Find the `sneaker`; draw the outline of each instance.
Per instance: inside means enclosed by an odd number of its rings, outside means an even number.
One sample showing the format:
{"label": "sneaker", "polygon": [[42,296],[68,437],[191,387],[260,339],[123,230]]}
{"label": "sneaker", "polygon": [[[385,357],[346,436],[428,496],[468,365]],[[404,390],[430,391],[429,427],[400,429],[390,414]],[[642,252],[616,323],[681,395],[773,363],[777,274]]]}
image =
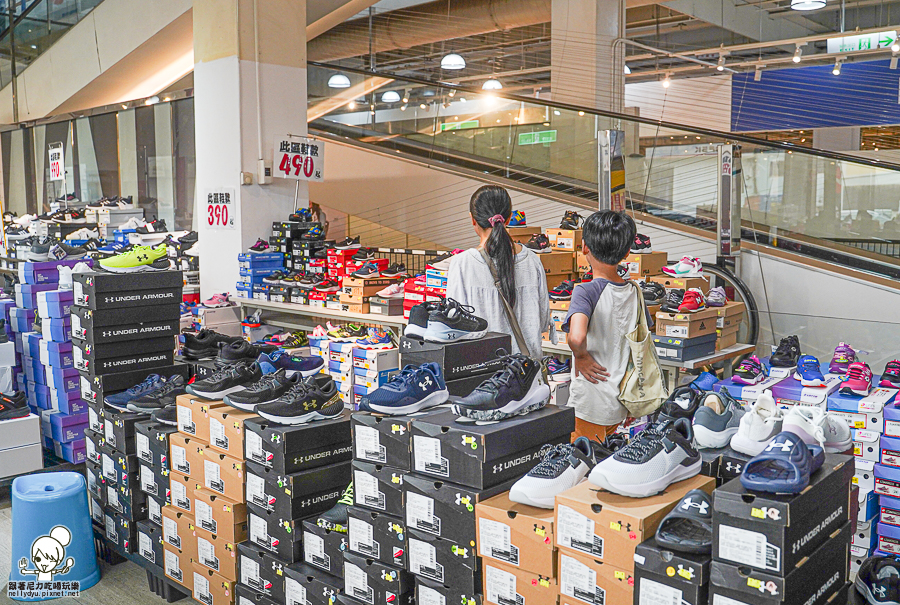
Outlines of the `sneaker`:
{"label": "sneaker", "polygon": [[317,325],[311,334],[312,337],[319,339],[328,338],[327,330],[320,325]]}
{"label": "sneaker", "polygon": [[257,328],[262,325],[261,318],[261,311],[259,309],[252,314],[247,316],[242,320],[241,325],[245,327]]}
{"label": "sneaker", "polygon": [[362,349],[389,349],[395,347],[392,334],[383,330],[376,330],[374,333],[364,338],[361,338],[356,341],[356,346]]}
{"label": "sneaker", "polygon": [[720,287],[711,288],[706,297],[706,302],[709,307],[724,307],[728,301],[724,288],[720,286]]}
{"label": "sneaker", "polygon": [[690,387],[698,391],[712,391],[714,387],[719,381],[716,375],[710,372],[703,371],[696,379],[690,383]]}
{"label": "sneaker", "polygon": [[705,395],[703,405],[696,411],[692,422],[695,438],[695,442],[698,448],[715,449],[726,447],[738,430],[741,418],[746,414],[746,410],[723,389],[720,393],[710,392]]}
{"label": "sneaker", "polygon": [[526,247],[537,253],[546,253],[552,251],[550,242],[548,238],[545,234],[535,234],[523,245]]}
{"label": "sneaker", "polygon": [[320,373],[305,379],[295,384],[281,397],[274,402],[263,405],[257,406],[256,413],[260,416],[275,423],[289,425],[296,425],[318,420],[330,419],[341,415],[344,410],[344,404],[332,376]]}
{"label": "sneaker", "polygon": [[856,589],[870,605],[898,605],[900,601],[900,561],[894,556],[877,556],[869,556],[858,569],[854,584]]}
{"label": "sneaker", "polygon": [[381,272],[383,277],[394,278],[405,277],[407,274],[407,270],[405,264],[401,263],[393,263],[385,270]]}
{"label": "sneaker", "polygon": [[168,270],[170,265],[167,255],[167,249],[165,245],[160,245],[155,247],[145,246],[138,246],[127,252],[116,256],[100,259],[99,264],[101,268],[114,273],[126,273],[163,270]]}
{"label": "sneaker", "polygon": [[641,234],[636,234],[634,242],[631,247],[631,253],[637,254],[652,253],[652,245],[649,236]]}
{"label": "sneaker", "polygon": [[[449,270],[452,257],[464,251],[456,248],[455,250],[441,255],[433,259],[428,263],[426,264],[426,268],[428,268],[440,271],[445,271]],[[422,277],[424,282],[424,274]]]}
{"label": "sneaker", "polygon": [[352,257],[353,261],[361,262],[373,260],[377,257],[373,248],[360,247],[357,251]]}
{"label": "sneaker", "polygon": [[[251,412],[255,411],[256,406],[273,402],[282,396],[293,386],[304,379],[299,374],[289,378],[284,369],[279,369],[271,373],[265,373],[255,382],[238,391],[225,395],[223,399],[224,403],[240,410]],[[261,371],[266,371],[260,363]]]}
{"label": "sneaker", "polygon": [[566,211],[560,225],[560,229],[574,230],[579,228],[579,226],[583,220],[583,217],[574,211]]}
{"label": "sneaker", "polygon": [[109,257],[117,255],[117,254],[126,252],[132,249],[132,245],[120,242],[113,242],[99,248],[97,251],[101,257]]}
{"label": "sneaker", "polygon": [[151,419],[154,422],[164,424],[170,426],[177,426],[177,407],[173,405],[152,412]]}
{"label": "sneaker", "polygon": [[704,277],[702,265],[701,261],[697,258],[693,258],[685,256],[677,263],[671,266],[663,267],[662,271],[666,274],[671,276],[689,278],[700,278]]}
{"label": "sneaker", "polygon": [[288,378],[292,377],[298,374],[303,377],[307,377],[318,373],[324,369],[325,363],[324,358],[317,356],[293,356],[284,351],[279,350],[268,354],[262,353],[258,356],[257,361],[265,374],[274,373],[278,371],[284,371]]}
{"label": "sneaker", "polygon": [[402,283],[394,283],[379,291],[378,291],[376,295],[381,298],[388,299],[403,299],[405,295],[405,290]]}
{"label": "sneaker", "polygon": [[453,406],[453,411],[458,415],[483,421],[504,419],[517,415],[523,415],[544,407],[550,396],[550,387],[543,382],[540,365],[530,358],[520,354],[507,354],[505,350],[499,349],[496,354],[502,359],[504,367],[484,382],[468,395],[458,400]]}
{"label": "sneaker", "polygon": [[412,338],[424,339],[427,332],[428,322],[431,313],[439,310],[442,306],[444,301],[439,302],[426,302],[415,305],[410,310],[407,326],[404,330],[404,336]]}
{"label": "sneaker", "polygon": [[322,248],[314,252],[311,256],[311,258],[316,259],[327,259],[327,248]]}
{"label": "sneaker", "polygon": [[835,349],[829,368],[829,373],[836,374],[842,374],[846,373],[850,364],[857,361],[857,354],[855,350],[845,343],[841,342]]}
{"label": "sneaker", "polygon": [[325,236],[325,232],[323,228],[319,225],[315,225],[300,236],[301,241],[319,241],[324,240]]}
{"label": "sneaker", "polygon": [[887,363],[880,379],[879,386],[890,388],[900,388],[900,361],[894,360]]}
{"label": "sneaker", "polygon": [[551,357],[547,364],[548,371],[553,380],[557,382],[566,382],[571,380],[571,360],[567,358],[564,362],[554,357]]}
{"label": "sneaker", "polygon": [[35,239],[30,248],[26,253],[25,258],[27,261],[36,262],[45,262],[49,260],[50,249],[54,246],[56,240],[44,237],[46,238]]}
{"label": "sneaker", "polygon": [[647,305],[660,305],[665,301],[666,295],[666,291],[665,287],[658,283],[654,282],[642,282],[641,287],[642,293],[644,300]]}
{"label": "sneaker", "polygon": [[509,227],[522,227],[527,226],[525,212],[518,210],[512,212],[510,220],[508,224]]}
{"label": "sneaker", "polygon": [[230,366],[240,362],[248,363],[253,362],[263,353],[269,354],[277,351],[277,347],[266,344],[252,344],[242,338],[229,344],[222,345],[219,349],[216,359],[216,363],[220,366]]}
{"label": "sneaker", "polygon": [[662,421],[638,434],[634,441],[611,457],[597,464],[590,473],[589,479],[591,483],[614,493],[626,496],[643,498],[662,492],[671,484],[697,475],[701,468],[702,462],[700,454],[692,445],[693,433],[690,422],[686,419]]}
{"label": "sneaker", "polygon": [[349,236],[340,242],[337,242],[334,247],[338,250],[343,250],[356,249],[360,248],[360,237],[358,236],[354,238]]}
{"label": "sneaker", "polygon": [[189,257],[200,257],[200,249],[199,242],[193,244],[188,248],[183,250],[182,255]]}
{"label": "sneaker", "polygon": [[678,312],[694,312],[704,310],[706,309],[706,301],[701,291],[697,289],[690,289],[685,292],[682,302],[678,308]]}
{"label": "sneaker", "polygon": [[661,305],[661,311],[668,313],[677,313],[683,301],[685,293],[684,289],[671,289],[666,292],[665,298]]}
{"label": "sneaker", "polygon": [[765,390],[750,407],[740,421],[738,430],[730,441],[730,447],[736,451],[749,456],[755,456],[761,453],[772,438],[782,431],[783,418],[782,414],[769,390]]}
{"label": "sneaker", "polygon": [[6,235],[8,240],[13,241],[18,241],[26,239],[31,236],[27,228],[22,227],[17,225],[13,225],[6,228]]}
{"label": "sneaker", "polygon": [[289,221],[294,222],[311,222],[313,217],[312,210],[307,207],[305,208],[299,208],[293,213],[289,215]]}
{"label": "sneaker", "polygon": [[697,410],[698,410],[703,399],[703,393],[688,385],[674,389],[667,400],[660,406],[659,420],[674,420],[680,418],[692,419]]}
{"label": "sneaker", "polygon": [[571,300],[573,290],[575,285],[573,281],[566,280],[554,288],[549,293],[549,299],[556,301],[566,301]]}
{"label": "sneaker", "polygon": [[221,399],[226,395],[244,390],[250,385],[256,383],[263,375],[259,365],[255,363],[240,362],[214,372],[211,376],[195,382],[185,387],[188,393],[202,398],[214,400]]}
{"label": "sneaker", "polygon": [[840,390],[842,394],[867,396],[871,393],[873,375],[871,370],[868,365],[862,362],[854,362],[849,365],[846,376]]}
{"label": "sneaker", "polygon": [[31,413],[27,403],[26,393],[22,392],[16,392],[11,395],[0,395],[0,421],[8,420],[25,417]]}
{"label": "sneaker", "polygon": [[358,338],[351,336],[344,326],[334,326],[329,320],[326,324],[327,331],[326,334],[329,339],[336,342],[352,342]]}
{"label": "sneaker", "polygon": [[143,218],[132,217],[127,221],[123,224],[119,226],[119,230],[126,231],[134,231],[138,228],[142,227],[147,223]]}
{"label": "sneaker", "polygon": [[474,307],[463,305],[452,299],[447,298],[438,310],[430,312],[425,333],[424,339],[430,342],[447,343],[462,340],[477,340],[486,334],[488,326],[486,320],[474,315]]}
{"label": "sneaker", "polygon": [[401,415],[414,413],[443,404],[448,400],[449,395],[440,366],[432,361],[418,366],[406,365],[400,373],[371,393],[362,397],[358,409],[390,415]]}
{"label": "sneaker", "polygon": [[234,302],[229,300],[229,293],[217,293],[201,303],[204,307],[211,308],[220,308],[234,306]]}
{"label": "sneaker", "polygon": [[130,411],[138,413],[152,412],[159,409],[175,405],[176,401],[176,397],[186,393],[186,382],[183,376],[179,375],[173,375],[162,384],[160,388],[135,398],[127,403],[126,408]]}
{"label": "sneaker", "polygon": [[593,274],[590,270],[588,271],[582,275],[581,280],[582,283],[588,283],[592,281],[593,281]]}
{"label": "sneaker", "polygon": [[140,383],[122,392],[110,395],[104,397],[104,403],[114,408],[121,410],[125,410],[128,403],[137,398],[150,393],[160,388],[164,385],[165,381],[163,377],[157,374],[150,374]]}
{"label": "sneaker", "polygon": [[353,484],[352,480],[336,504],[331,508],[316,517],[316,525],[329,531],[346,534],[348,533],[349,525],[349,507],[354,504],[354,499]]}
{"label": "sneaker", "polygon": [[[64,238],[67,240],[86,240],[95,239],[100,240],[100,233],[95,229],[82,228],[69,234]],[[9,237],[9,233],[7,230],[7,234]]]}
{"label": "sneaker", "polygon": [[217,356],[219,352],[220,346],[244,340],[239,336],[228,336],[206,329],[202,329],[198,334],[183,334],[183,341],[184,345],[182,349],[182,354],[186,359],[194,361],[209,358],[213,358]]}
{"label": "sneaker", "polygon": [[375,263],[371,262],[367,262],[362,266],[351,274],[354,277],[363,279],[370,278],[376,278],[380,276],[380,271]]}
{"label": "sneaker", "polygon": [[168,230],[164,219],[156,219],[152,221],[144,224],[143,226],[137,227],[135,231],[140,234],[166,233]]}
{"label": "sneaker", "polygon": [[796,367],[801,354],[799,338],[795,335],[782,338],[776,350],[771,356],[769,362],[772,367],[788,368],[792,368]]}
{"label": "sneaker", "polygon": [[309,274],[304,277],[300,279],[296,285],[300,288],[306,290],[312,290],[314,289],[325,280],[325,276],[322,274]]}
{"label": "sneaker", "polygon": [[509,496],[510,501],[541,508],[553,509],[555,505],[555,496],[581,483],[598,462],[597,453],[601,445],[582,436],[570,444],[561,444],[550,447],[540,462],[523,477],[514,483],[510,489]]}
{"label": "sneaker", "polygon": [[262,278],[263,283],[271,284],[276,285],[281,284],[284,279],[290,274],[283,270],[277,270],[272,273]]}
{"label": "sneaker", "polygon": [[332,293],[340,291],[340,285],[336,280],[326,278],[318,282],[314,287],[315,290],[319,292]]}
{"label": "sneaker", "polygon": [[765,368],[756,355],[743,360],[735,372],[732,380],[737,384],[750,385],[754,385],[763,381],[767,376]]}
{"label": "sneaker", "polygon": [[296,271],[291,271],[281,280],[281,284],[285,286],[292,287],[296,286],[305,275],[305,273],[294,270]]}
{"label": "sneaker", "polygon": [[801,405],[797,405],[790,408],[784,416],[782,431],[787,431],[799,436],[807,445],[818,445],[824,448],[826,453],[842,453],[850,449],[852,443],[851,432],[846,421],[817,407]]}
{"label": "sneaker", "polygon": [[281,346],[286,349],[295,349],[308,346],[309,344],[309,340],[305,333],[301,332],[293,332],[282,344]]}
{"label": "sneaker", "polygon": [[51,216],[51,221],[55,223],[86,223],[85,212],[84,210],[76,209],[67,209],[58,211]]}
{"label": "sneaker", "polygon": [[799,357],[796,370],[793,377],[801,382],[801,385],[805,387],[817,387],[826,386],[825,378],[821,370],[821,365],[818,359],[813,356],[807,355]]}
{"label": "sneaker", "polygon": [[259,253],[265,252],[270,248],[269,243],[261,238],[258,238],[257,242],[248,249],[252,252]]}

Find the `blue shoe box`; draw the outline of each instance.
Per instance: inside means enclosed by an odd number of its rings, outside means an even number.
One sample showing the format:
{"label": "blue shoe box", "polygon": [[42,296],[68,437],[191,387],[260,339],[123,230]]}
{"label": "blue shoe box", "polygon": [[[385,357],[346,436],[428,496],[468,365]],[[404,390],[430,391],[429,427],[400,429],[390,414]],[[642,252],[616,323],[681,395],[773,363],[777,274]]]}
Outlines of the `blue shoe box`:
{"label": "blue shoe box", "polygon": [[38,332],[28,332],[22,334],[24,349],[24,354],[36,359],[40,357],[40,342],[42,339],[42,334]]}
{"label": "blue shoe box", "polygon": [[67,414],[78,414],[87,410],[87,402],[82,399],[79,391],[68,392],[60,391],[50,388],[49,400],[51,408],[56,409]]}
{"label": "blue shoe box", "polygon": [[252,287],[248,287],[244,285],[240,282],[236,282],[236,295],[239,297],[248,298],[248,299],[253,297],[253,292]]}
{"label": "blue shoe box", "polygon": [[17,373],[16,378],[17,390],[20,392],[25,392],[27,383],[27,379],[24,372],[19,372],[21,373]]}
{"label": "blue shoe box", "polygon": [[46,319],[42,320],[42,332],[44,339],[51,340],[57,342],[65,342],[70,341],[72,337],[71,324],[71,317],[67,317],[63,319]]}
{"label": "blue shoe box", "polygon": [[129,239],[128,234],[132,233],[136,233],[136,229],[125,229],[123,230],[113,230],[114,242],[129,244]]}
{"label": "blue shoe box", "polygon": [[41,361],[46,364],[54,368],[63,369],[74,368],[74,361],[73,346],[71,342],[58,342],[43,340],[41,342]]}
{"label": "blue shoe box", "polygon": [[354,377],[354,385],[365,386],[370,393],[390,380],[391,375],[400,371],[396,368],[389,370],[369,370],[362,368],[354,367],[353,371]]}
{"label": "blue shoe box", "polygon": [[39,383],[34,383],[33,387],[35,395],[35,400],[39,408],[44,409],[52,409],[53,407],[50,398],[50,388]]}
{"label": "blue shoe box", "polygon": [[15,289],[16,303],[18,307],[33,309],[37,309],[37,293],[57,289],[58,285],[54,283],[39,284],[39,285],[24,283],[26,284],[16,284]]}
{"label": "blue shoe box", "polygon": [[27,381],[39,384],[46,384],[46,378],[45,369],[38,359],[26,356],[23,359],[24,371]]}
{"label": "blue shoe box", "polygon": [[11,298],[0,299],[0,312],[3,318],[8,324],[10,319],[10,313],[11,309],[15,308],[15,301]]}
{"label": "blue shoe box", "polygon": [[880,496],[887,496],[900,499],[900,468],[895,468],[878,463],[873,466],[874,476],[874,492]]}
{"label": "blue shoe box", "polygon": [[886,404],[890,403],[896,397],[897,391],[893,389],[876,388],[867,398],[856,395],[847,395],[837,392],[831,393],[827,398],[827,410],[844,419],[851,428],[873,431],[879,433],[885,432]]}
{"label": "blue shoe box", "polygon": [[76,414],[65,414],[61,412],[50,415],[51,428],[52,432],[53,440],[62,443],[68,443],[84,438],[84,431],[88,426],[88,416],[87,412]]}
{"label": "blue shoe box", "polygon": [[26,399],[29,405],[37,409],[41,409],[37,403],[36,395],[36,391],[34,387],[36,383],[32,381],[27,381],[25,391],[26,395]]}
{"label": "blue shoe box", "polygon": [[14,334],[13,340],[14,348],[17,354],[22,355],[26,352],[25,350],[25,346],[23,342],[22,334],[18,332]]}
{"label": "blue shoe box", "polygon": [[72,290],[52,290],[50,291],[42,292],[38,294],[38,314],[43,318],[47,318],[56,319],[69,317],[74,303],[74,296]]}
{"label": "blue shoe box", "polygon": [[34,321],[36,314],[35,309],[27,309],[16,307],[14,307],[9,310],[10,315],[9,320],[10,325],[13,331],[19,333],[29,332],[33,330]]}
{"label": "blue shoe box", "polygon": [[67,443],[62,443],[54,441],[54,449],[57,456],[62,459],[74,464],[82,463],[86,461],[86,440],[83,438]]}
{"label": "blue shoe box", "polygon": [[247,268],[264,266],[265,263],[283,263],[284,259],[284,254],[280,253],[274,253],[270,252],[266,253],[261,253],[250,252],[246,253],[238,254],[239,267],[247,267]]}
{"label": "blue shoe box", "polygon": [[900,498],[882,495],[878,496],[879,502],[877,510],[880,516],[880,523],[889,525],[900,528]]}
{"label": "blue shoe box", "polygon": [[283,266],[277,265],[273,267],[261,267],[255,266],[252,268],[239,268],[239,276],[250,278],[251,283],[262,283],[262,279],[277,270],[284,270]]}
{"label": "blue shoe box", "polygon": [[80,375],[76,368],[62,369],[50,367],[46,374],[48,386],[62,393],[80,393],[81,388],[80,381]]}
{"label": "blue shoe box", "polygon": [[267,294],[268,288],[268,284],[257,284],[252,287],[253,293],[253,298],[261,300],[267,300],[268,298]]}
{"label": "blue shoe box", "polygon": [[822,387],[804,387],[799,380],[792,377],[784,379],[772,388],[772,393],[780,405],[787,406],[802,404],[818,407],[825,409],[827,405],[827,397],[838,390],[842,381],[840,375],[825,374],[826,385]]}

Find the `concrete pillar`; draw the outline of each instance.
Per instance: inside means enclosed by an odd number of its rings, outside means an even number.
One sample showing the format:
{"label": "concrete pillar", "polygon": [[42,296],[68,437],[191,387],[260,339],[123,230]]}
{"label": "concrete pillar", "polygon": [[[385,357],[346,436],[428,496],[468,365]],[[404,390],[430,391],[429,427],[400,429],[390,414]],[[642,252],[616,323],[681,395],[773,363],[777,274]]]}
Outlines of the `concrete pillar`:
{"label": "concrete pillar", "polygon": [[[306,0],[195,0],[193,10],[194,52],[196,175],[196,208],[201,257],[201,296],[205,298],[216,292],[234,292],[238,273],[237,256],[255,242],[258,237],[269,238],[272,221],[286,220],[293,208],[295,182],[276,178],[271,185],[257,185],[257,166],[260,156],[271,163],[275,138],[288,134],[307,134]],[[208,192],[225,188],[234,193],[234,225],[230,228],[209,227],[206,215],[206,200]],[[241,172],[253,174],[253,185],[242,185]],[[300,183],[301,204],[308,200],[307,183]],[[259,103],[257,99],[257,80],[259,84]],[[254,24],[254,10],[259,17]]]}

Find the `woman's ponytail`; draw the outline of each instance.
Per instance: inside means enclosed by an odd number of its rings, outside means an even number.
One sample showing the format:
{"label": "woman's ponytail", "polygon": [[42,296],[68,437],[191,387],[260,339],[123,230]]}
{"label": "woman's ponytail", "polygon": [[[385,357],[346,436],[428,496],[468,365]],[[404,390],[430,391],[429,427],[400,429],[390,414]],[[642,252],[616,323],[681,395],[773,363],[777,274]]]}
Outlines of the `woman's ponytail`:
{"label": "woman's ponytail", "polygon": [[501,291],[512,306],[516,303],[515,268],[515,246],[506,228],[506,222],[510,219],[512,212],[512,203],[508,192],[500,186],[487,185],[479,188],[472,196],[470,202],[470,212],[476,223],[483,229],[491,229],[491,233],[485,244],[485,250],[494,262],[500,282]]}

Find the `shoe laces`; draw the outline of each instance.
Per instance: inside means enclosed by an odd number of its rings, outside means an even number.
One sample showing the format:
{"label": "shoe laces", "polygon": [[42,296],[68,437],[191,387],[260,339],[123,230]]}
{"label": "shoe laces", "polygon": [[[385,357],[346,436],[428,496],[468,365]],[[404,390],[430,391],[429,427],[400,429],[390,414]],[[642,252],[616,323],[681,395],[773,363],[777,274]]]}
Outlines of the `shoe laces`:
{"label": "shoe laces", "polygon": [[277,385],[279,378],[276,373],[263,375],[257,382],[247,387],[248,391],[256,393],[268,390]]}
{"label": "shoe laces", "polygon": [[243,363],[239,363],[235,365],[227,362],[221,362],[217,359],[217,364],[222,363],[226,364],[212,374],[209,379],[214,382],[229,377],[239,376],[249,367]]}
{"label": "shoe laces", "polygon": [[401,390],[413,382],[416,378],[420,368],[413,365],[406,365],[402,370],[383,386],[389,387],[393,390]]}
{"label": "shoe laces", "polygon": [[543,460],[528,473],[530,476],[552,478],[559,476],[564,471],[565,467],[571,463],[570,456],[574,451],[575,447],[571,444],[559,444],[552,447],[544,453]]}
{"label": "shoe laces", "polygon": [[805,371],[821,371],[819,365],[818,361],[813,358],[804,358],[800,363],[800,368]]}
{"label": "shoe laces", "polygon": [[342,495],[338,502],[340,504],[351,506],[354,504],[354,500],[353,483],[351,482],[342,494]]}
{"label": "shoe laces", "polygon": [[894,376],[900,376],[900,361],[893,360],[895,361],[888,362],[884,371],[883,374]]}
{"label": "shoe laces", "polygon": [[132,395],[137,394],[143,391],[164,380],[163,378],[157,375],[152,375],[148,377],[142,382],[128,389],[127,393]]}
{"label": "shoe laces", "polygon": [[776,350],[776,354],[786,354],[790,353],[792,348],[795,347],[795,342],[789,337],[781,340]]}
{"label": "shoe laces", "polygon": [[514,375],[519,374],[525,375],[526,369],[525,364],[531,359],[521,354],[508,354],[505,349],[499,348],[496,353],[502,360],[504,364],[504,368],[498,371],[483,383],[480,388],[489,387],[498,390],[503,386],[508,386]]}
{"label": "shoe laces", "polygon": [[652,426],[639,433],[634,441],[616,453],[616,457],[633,462],[639,462],[646,459],[652,452],[660,446],[660,442],[665,436],[660,426]]}
{"label": "shoe laces", "polygon": [[757,373],[762,371],[762,367],[759,362],[752,358],[747,358],[742,361],[738,369],[753,373]]}
{"label": "shoe laces", "polygon": [[443,313],[449,317],[451,313],[455,316],[461,316],[467,319],[474,320],[478,318],[474,315],[475,310],[473,306],[464,305],[455,300],[450,298],[446,298],[441,309]]}
{"label": "shoe laces", "polygon": [[848,369],[847,375],[849,380],[853,380],[866,381],[868,378],[866,370],[869,369],[863,364],[852,364]]}

